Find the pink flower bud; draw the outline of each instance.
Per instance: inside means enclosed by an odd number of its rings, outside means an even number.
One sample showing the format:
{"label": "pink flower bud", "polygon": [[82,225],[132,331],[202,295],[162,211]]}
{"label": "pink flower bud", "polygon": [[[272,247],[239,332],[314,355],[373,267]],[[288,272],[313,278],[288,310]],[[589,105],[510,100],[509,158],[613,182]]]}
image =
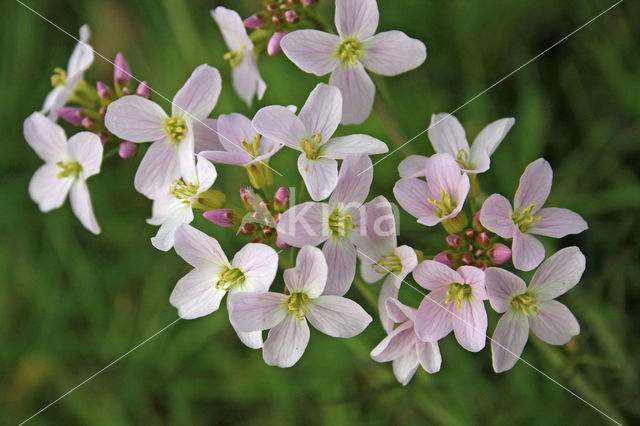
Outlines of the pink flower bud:
{"label": "pink flower bud", "polygon": [[103,146],[104,146],[107,144],[109,136],[105,133],[99,133],[98,135],[100,139]]}
{"label": "pink flower bud", "polygon": [[485,270],[490,266],[487,262],[483,261],[477,261],[475,265],[475,266],[484,271]]}
{"label": "pink flower bud", "polygon": [[94,131],[98,129],[98,123],[93,119],[88,117],[84,117],[81,121],[81,126],[90,131]]}
{"label": "pink flower bud", "polygon": [[289,247],[289,246],[278,234],[276,237],[276,246],[283,249]]}
{"label": "pink flower bud", "polygon": [[262,242],[262,238],[258,236],[257,236],[250,241],[252,243],[260,243]]}
{"label": "pink flower bud", "polygon": [[298,13],[293,10],[287,10],[285,13],[285,17],[288,23],[296,23],[299,21],[299,17]]}
{"label": "pink flower bud", "polygon": [[126,159],[130,158],[136,155],[137,151],[137,145],[132,142],[126,141],[121,143],[120,144],[118,150],[118,154],[121,158]]}
{"label": "pink flower bud", "polygon": [[84,112],[83,108],[73,107],[65,107],[57,109],[57,111],[59,116],[63,119],[71,124],[76,126],[80,126],[83,118],[83,112]]}
{"label": "pink flower bud", "polygon": [[136,94],[147,99],[149,99],[151,94],[151,90],[149,85],[147,81],[142,81],[138,86],[136,90]]}
{"label": "pink flower bud", "polygon": [[254,210],[254,205],[256,204],[257,200],[255,194],[250,189],[244,188],[242,188],[239,190],[242,201],[246,208],[250,210]]}
{"label": "pink flower bud", "polygon": [[268,43],[267,49],[267,53],[272,56],[277,54],[282,51],[280,43],[282,39],[287,33],[280,31],[278,31],[273,34]]}
{"label": "pink flower bud", "polygon": [[262,229],[262,233],[267,237],[269,237],[273,235],[275,231],[273,227],[268,226],[264,226]]}
{"label": "pink flower bud", "polygon": [[254,14],[244,20],[244,23],[245,27],[252,29],[256,29],[261,27],[265,25],[266,22],[257,14]]}
{"label": "pink flower bud", "polygon": [[129,87],[123,87],[121,92],[122,96],[126,96],[131,94],[131,89],[130,91]]}
{"label": "pink flower bud", "polygon": [[494,264],[499,265],[504,263],[508,261],[511,257],[512,252],[510,248],[503,244],[499,243],[495,244],[491,250],[489,250],[488,254]]}
{"label": "pink flower bud", "polygon": [[278,4],[274,2],[269,2],[271,3],[267,4],[266,8],[269,12],[273,12],[277,10],[278,8]]}
{"label": "pink flower bud", "polygon": [[478,210],[474,216],[473,221],[473,227],[477,232],[481,232],[485,231],[485,229],[482,225],[480,221],[480,218],[481,210]]}
{"label": "pink flower bud", "polygon": [[472,253],[465,253],[461,255],[460,260],[463,265],[472,265],[474,262],[474,257]]}
{"label": "pink flower bud", "polygon": [[306,7],[313,5],[316,1],[317,0],[301,0],[301,3]]}
{"label": "pink flower bud", "polygon": [[240,233],[242,233],[244,235],[252,235],[255,230],[255,224],[251,223],[245,223],[240,229]]}
{"label": "pink flower bud", "polygon": [[472,229],[468,229],[464,231],[464,235],[467,240],[469,241],[473,241],[475,237],[475,231]]}
{"label": "pink flower bud", "polygon": [[227,228],[233,226],[234,212],[230,209],[217,209],[204,212],[203,215],[206,219],[219,226]]}
{"label": "pink flower bud", "polygon": [[274,196],[274,209],[277,211],[283,211],[287,209],[290,195],[289,189],[285,187],[279,187]]}
{"label": "pink flower bud", "polygon": [[452,259],[451,255],[445,252],[441,252],[434,257],[433,260],[441,263],[451,268],[453,265]]}
{"label": "pink flower bud", "polygon": [[455,249],[459,248],[462,243],[462,238],[457,234],[451,234],[446,237],[446,242],[447,244],[450,248],[455,250]]}
{"label": "pink flower bud", "polygon": [[268,202],[263,200],[259,204],[259,211],[264,215],[270,215],[270,209],[269,204]]}
{"label": "pink flower bud", "polygon": [[123,54],[119,52],[116,56],[114,63],[114,82],[117,84],[126,84],[131,80],[131,76],[129,66]]}
{"label": "pink flower bud", "polygon": [[483,232],[478,233],[476,239],[476,243],[480,246],[484,248],[488,248],[491,242],[491,237],[489,233],[483,231]]}
{"label": "pink flower bud", "polygon": [[283,23],[283,15],[281,12],[277,12],[272,15],[272,21],[274,25],[279,26]]}
{"label": "pink flower bud", "polygon": [[105,106],[101,106],[99,109],[99,114],[104,118],[106,114],[107,107]]}
{"label": "pink flower bud", "polygon": [[111,91],[108,85],[100,81],[99,80],[96,84],[98,96],[103,100],[108,101],[110,101],[111,97]]}

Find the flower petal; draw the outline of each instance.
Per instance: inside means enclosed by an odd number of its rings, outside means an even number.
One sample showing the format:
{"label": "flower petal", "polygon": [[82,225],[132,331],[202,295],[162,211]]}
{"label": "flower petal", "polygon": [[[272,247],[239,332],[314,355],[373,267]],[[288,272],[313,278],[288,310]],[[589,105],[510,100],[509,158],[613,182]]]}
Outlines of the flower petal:
{"label": "flower petal", "polygon": [[238,14],[238,13],[232,10],[220,6],[215,9],[210,11],[212,17],[216,22],[220,28],[222,34],[226,44],[231,50],[240,50],[246,48],[253,48],[253,44],[248,36],[242,20]]}
{"label": "flower petal", "polygon": [[217,126],[217,120],[206,118],[191,122],[194,140],[194,152],[197,154],[203,151],[220,150],[222,149],[222,147],[218,133]]}
{"label": "flower petal", "polygon": [[388,31],[377,34],[363,42],[364,54],[361,61],[365,68],[377,74],[388,76],[394,76],[416,68],[424,62],[427,54],[425,45],[419,40],[411,38],[401,31]]}
{"label": "flower petal", "polygon": [[314,299],[322,294],[327,281],[328,271],[327,262],[321,250],[315,247],[307,245],[303,247],[298,253],[295,268],[289,268],[284,271],[284,280],[287,287],[291,293],[298,291],[305,292],[309,298]]}
{"label": "flower petal", "polygon": [[193,220],[193,213],[190,207],[186,206],[177,209],[172,212],[161,225],[156,235],[150,239],[152,244],[156,249],[163,251],[167,251],[173,247],[176,232],[182,225],[191,223]]}
{"label": "flower petal", "polygon": [[437,208],[432,204],[428,202],[428,198],[429,190],[426,182],[416,178],[405,178],[397,181],[393,189],[394,196],[402,208],[410,214],[418,219],[427,216],[436,215]]}
{"label": "flower petal", "polygon": [[[453,198],[458,198],[454,196],[458,191],[458,186],[461,186],[461,176],[463,176],[458,165],[455,160],[451,155],[444,153],[439,153],[432,156],[427,160],[426,171],[425,175],[429,189],[429,195],[435,199],[440,200],[442,196],[440,191],[444,190]],[[466,196],[466,192],[462,201],[463,203]]]}
{"label": "flower petal", "polygon": [[394,374],[397,380],[404,386],[408,384],[414,375],[419,365],[419,359],[418,361],[417,351],[411,350],[399,358],[393,361],[392,365]]}
{"label": "flower petal", "polygon": [[285,368],[293,366],[301,357],[307,346],[310,334],[306,320],[297,320],[295,315],[288,315],[280,324],[270,330],[267,339],[264,344],[263,351],[263,358],[266,364]]}
{"label": "flower petal", "polygon": [[426,173],[426,166],[428,158],[427,156],[417,155],[411,155],[402,160],[398,167],[398,170],[401,178],[413,178],[424,177]]}
{"label": "flower petal", "polygon": [[327,198],[337,185],[338,177],[338,165],[336,160],[327,158],[320,158],[316,160],[309,160],[303,152],[298,159],[298,169],[304,181],[310,196],[315,201],[319,201]]}
{"label": "flower petal", "polygon": [[230,266],[226,256],[217,240],[201,231],[189,225],[179,227],[175,234],[175,240],[174,247],[177,254],[194,267],[202,269],[207,268],[211,269],[213,267],[220,270],[225,266]]}
{"label": "flower petal", "polygon": [[338,204],[359,206],[366,200],[373,178],[373,170],[371,161],[369,157],[365,155],[349,155],[343,162],[340,170],[336,187],[329,200],[329,206],[334,206]]}
{"label": "flower petal", "polygon": [[83,25],[79,30],[80,38],[79,43],[74,48],[67,65],[67,72],[69,76],[72,76],[83,73],[92,63],[94,59],[94,53],[92,47],[87,44],[89,37],[89,28],[87,25]]}
{"label": "flower petal", "polygon": [[529,317],[529,322],[532,332],[545,342],[555,345],[561,345],[565,344],[574,336],[580,334],[580,327],[575,317],[567,307],[563,304],[554,300],[550,300],[537,303],[540,311],[539,315]]}
{"label": "flower petal", "polygon": [[368,325],[372,320],[371,316],[359,305],[355,302],[349,299],[343,297],[332,295],[326,295],[318,297],[314,300],[314,304],[307,309],[306,318],[315,328],[323,333],[333,337],[349,338],[360,334]]}
{"label": "flower petal", "polygon": [[437,342],[416,342],[416,348],[418,359],[420,363],[424,370],[431,374],[438,372],[440,370],[442,359],[438,344]]}
{"label": "flower petal", "polygon": [[346,238],[331,236],[325,243],[322,250],[328,266],[328,276],[326,285],[323,294],[335,295],[342,296],[348,291],[354,279],[355,275],[357,259],[356,250],[353,244]]}
{"label": "flower petal", "polygon": [[481,209],[480,220],[483,226],[489,230],[497,234],[503,238],[513,238],[513,234],[517,232],[517,228],[512,219],[513,211],[510,202],[503,196],[499,194],[492,194],[483,204]]}
{"label": "flower petal", "polygon": [[[457,340],[462,347],[472,352],[477,352],[484,348],[486,341],[486,334],[488,323],[487,314],[482,300],[472,299],[462,303],[460,309],[456,307],[451,307],[453,328]],[[452,306],[455,303],[451,302]]]}
{"label": "flower petal", "polygon": [[153,102],[140,96],[134,95],[127,95],[109,104],[105,117],[105,125],[109,131],[121,139],[133,142],[139,142],[156,141],[166,136],[164,125],[167,116],[160,106]]}
{"label": "flower petal", "polygon": [[244,166],[251,162],[251,157],[248,153],[244,152],[212,151],[202,151],[199,155],[214,163],[228,164],[231,165]]}
{"label": "flower petal", "polygon": [[334,86],[339,88],[342,95],[343,102],[342,107],[342,119],[341,123],[344,125],[351,124],[359,124],[365,121],[370,114],[372,109],[375,93],[375,86],[373,82],[366,72],[362,64],[353,65],[347,64],[342,64],[333,71],[329,81],[330,85]]}
{"label": "flower petal", "polygon": [[275,277],[278,267],[278,255],[274,249],[264,244],[258,243],[249,243],[236,253],[231,263],[234,267],[238,268],[244,273],[245,279],[243,286],[244,291],[257,292],[266,292],[269,288]]}
{"label": "flower petal", "polygon": [[95,217],[93,210],[89,191],[85,181],[77,178],[71,187],[70,194],[70,201],[73,212],[87,230],[95,234],[100,234],[100,228]]}
{"label": "flower petal", "polygon": [[160,196],[167,192],[173,180],[180,177],[180,165],[178,152],[175,145],[166,137],[155,142],[149,147],[142,160],[135,175],[134,184],[137,191],[152,199]]}
{"label": "flower petal", "polygon": [[373,36],[378,26],[379,16],[378,8],[375,0],[336,0],[335,22],[338,32],[342,39],[353,37],[361,40]]}
{"label": "flower petal", "polygon": [[219,115],[217,123],[217,128],[220,135],[220,141],[226,151],[233,153],[243,153],[250,157],[241,144],[243,140],[250,142],[258,133],[252,124],[250,119],[239,113],[232,113],[227,115]]}
{"label": "flower petal", "polygon": [[[359,231],[360,235],[356,244],[360,253],[360,257],[369,262],[372,267],[372,263],[378,261],[381,255],[398,254],[395,253],[397,241],[396,238],[397,231],[395,218],[393,208],[387,199],[383,196],[379,196],[364,205],[364,215],[360,216]],[[384,275],[371,271],[379,276],[374,282]]]}
{"label": "flower petal", "polygon": [[464,283],[464,279],[460,275],[460,274],[447,266],[437,261],[429,260],[425,260],[416,267],[413,271],[413,276],[417,283],[424,288],[430,290],[436,290],[442,288],[448,288],[448,285],[452,283]]}
{"label": "flower petal", "polygon": [[23,130],[24,136],[28,143],[40,158],[46,162],[53,163],[66,159],[67,150],[67,140],[63,129],[39,112],[34,112],[24,121]]}
{"label": "flower petal", "polygon": [[315,246],[323,242],[329,237],[330,233],[328,226],[328,215],[329,213],[327,204],[311,202],[304,203],[295,205],[283,213],[280,218],[277,227],[278,236],[288,244],[295,247],[301,247],[305,245],[310,245]]}
{"label": "flower petal", "polygon": [[510,308],[510,302],[512,297],[516,295],[523,294],[527,291],[527,287],[524,281],[516,275],[504,269],[496,267],[490,267],[485,271],[486,283],[486,289],[489,300],[492,307],[496,312],[501,313],[507,312]]}
{"label": "flower petal", "polygon": [[493,369],[498,373],[506,371],[512,368],[519,359],[528,339],[529,331],[529,324],[526,316],[522,314],[508,312],[500,318],[493,335],[491,345]]}
{"label": "flower petal", "polygon": [[214,183],[217,178],[217,171],[215,167],[212,163],[202,156],[198,155],[196,163],[196,168],[197,180],[199,184],[197,195],[199,195],[208,190],[212,187]]}
{"label": "flower petal", "polygon": [[515,118],[503,118],[493,122],[488,125],[477,135],[472,144],[470,153],[471,161],[474,162],[481,158],[482,154],[485,154],[490,157],[495,151],[511,128],[515,123]]}
{"label": "flower petal", "polygon": [[585,269],[586,260],[585,257],[577,247],[568,247],[559,251],[544,261],[536,271],[531,281],[529,288],[534,293],[537,300],[548,300],[553,299],[563,294],[575,286],[579,281]]}
{"label": "flower petal", "polygon": [[228,304],[230,321],[235,329],[242,332],[251,332],[265,330],[276,326],[282,322],[287,315],[287,308],[286,304],[287,296],[283,294],[270,292],[237,292],[229,296]]}
{"label": "flower petal", "polygon": [[207,315],[215,311],[219,308],[220,303],[226,292],[215,288],[215,282],[209,271],[194,269],[179,280],[171,294],[169,301],[172,305],[178,309],[179,316],[184,319],[193,319]]}
{"label": "flower petal", "polygon": [[474,298],[477,298],[482,300],[486,300],[485,285],[485,274],[483,270],[474,266],[461,266],[456,271],[460,276],[463,280],[463,283],[471,285],[473,288],[473,294]]}
{"label": "flower petal", "polygon": [[280,45],[286,56],[301,69],[308,73],[312,73],[318,76],[323,76],[338,67],[340,62],[336,54],[336,49],[340,42],[339,37],[335,35],[316,30],[306,29],[291,32],[281,40]]}
{"label": "flower petal", "polygon": [[274,105],[260,109],[255,116],[252,123],[257,132],[280,143],[282,143],[301,152],[300,141],[307,136],[307,132],[303,123],[293,112],[282,106]]}
{"label": "flower petal", "polygon": [[379,154],[388,152],[388,146],[383,142],[370,136],[362,134],[355,134],[353,135],[345,136],[333,138],[326,144],[321,147],[321,155],[326,158],[343,159],[350,155],[362,154],[367,155]]}
{"label": "flower petal", "polygon": [[423,341],[432,342],[438,341],[451,332],[453,328],[451,311],[454,307],[454,303],[444,303],[448,296],[446,294],[447,288],[441,288],[432,291],[423,299],[418,309],[415,322],[415,331],[419,339]]}
{"label": "flower petal", "polygon": [[562,208],[545,208],[538,210],[537,215],[542,216],[542,220],[533,223],[529,231],[530,233],[557,238],[561,238],[567,235],[580,233],[588,229],[588,224],[580,215],[570,210]]}
{"label": "flower petal", "polygon": [[417,339],[413,329],[413,322],[407,321],[389,333],[371,352],[371,358],[378,362],[388,362],[401,357],[409,351],[414,349]]}
{"label": "flower petal", "polygon": [[70,138],[68,142],[68,152],[69,156],[80,163],[82,167],[82,175],[84,179],[88,178],[99,173],[102,160],[103,150],[103,146],[98,136],[90,132],[79,132]]}
{"label": "flower petal", "polygon": [[72,178],[58,178],[58,173],[62,170],[54,164],[44,164],[36,171],[30,181],[28,190],[31,198],[38,204],[39,208],[42,212],[47,212],[58,208],[63,204],[68,193],[74,181]]}
{"label": "flower petal", "polygon": [[408,320],[412,323],[414,323],[416,317],[417,309],[408,306],[399,301],[397,298],[389,298],[386,302],[384,310],[387,311],[388,316],[396,323],[400,323]]}
{"label": "flower petal", "polygon": [[528,234],[523,234],[518,230],[514,233],[512,245],[512,259],[514,267],[519,270],[526,271],[532,270],[540,264],[544,260],[545,250],[543,245],[535,236]]}
{"label": "flower petal", "polygon": [[329,141],[340,122],[342,115],[342,97],[339,89],[320,82],[313,90],[308,97],[298,116],[305,126],[308,134],[320,133],[324,142]]}
{"label": "flower petal", "polygon": [[533,215],[542,207],[547,199],[551,189],[553,173],[550,164],[542,158],[541,158],[528,165],[520,179],[520,183],[515,195],[514,202],[514,210],[519,211],[528,208],[533,204],[537,205],[532,211]]}
{"label": "flower petal", "polygon": [[[192,129],[191,120],[187,118],[186,121],[187,131],[184,137],[177,145],[177,153],[179,165],[179,172],[185,183],[192,183],[197,184],[199,183],[196,165],[194,139],[194,135]],[[210,164],[206,159],[202,160]]]}
{"label": "flower petal", "polygon": [[395,285],[395,283],[387,277],[384,282],[381,288],[378,299],[378,309],[380,320],[384,330],[390,334],[394,327],[394,323],[406,320],[406,318],[400,321],[396,321],[397,317],[393,317],[389,312],[395,308],[394,313],[398,314],[397,310],[400,310],[393,303],[391,308],[388,307],[388,302],[396,301],[399,293],[399,287]]}
{"label": "flower petal", "polygon": [[202,64],[196,68],[183,86],[175,95],[172,102],[172,116],[180,116],[184,115],[188,116],[195,121],[195,119],[204,119],[211,113],[217,102],[221,89],[221,76],[217,69],[206,64]]}
{"label": "flower petal", "polygon": [[262,331],[248,332],[243,332],[235,330],[238,337],[244,345],[252,349],[259,349],[263,347]]}
{"label": "flower petal", "polygon": [[470,150],[466,137],[465,130],[456,117],[448,113],[432,114],[428,135],[433,146],[436,153],[446,153],[451,155],[455,161],[459,153],[463,149],[468,155]]}
{"label": "flower petal", "polygon": [[245,56],[240,64],[232,68],[232,82],[234,89],[240,98],[244,100],[248,106],[251,106],[254,94],[261,100],[266,89],[266,84],[260,75],[256,60],[251,50],[248,49],[243,52]]}

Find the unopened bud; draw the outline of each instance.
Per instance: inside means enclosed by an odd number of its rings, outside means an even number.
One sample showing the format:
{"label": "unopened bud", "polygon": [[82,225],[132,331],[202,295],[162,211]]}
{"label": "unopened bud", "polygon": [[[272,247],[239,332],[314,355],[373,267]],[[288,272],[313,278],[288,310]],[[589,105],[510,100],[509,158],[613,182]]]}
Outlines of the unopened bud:
{"label": "unopened bud", "polygon": [[106,114],[107,107],[106,106],[102,106],[99,108],[99,112],[100,116],[104,118]]}
{"label": "unopened bud", "polygon": [[446,265],[451,268],[453,264],[452,258],[450,254],[445,252],[441,252],[434,257],[433,260],[443,264]]}
{"label": "unopened bud", "polygon": [[272,21],[274,25],[279,26],[283,23],[283,15],[281,12],[277,12],[272,15]]}
{"label": "unopened bud", "polygon": [[203,215],[206,219],[219,226],[223,227],[228,228],[233,226],[234,212],[230,209],[217,209],[204,212]]}
{"label": "unopened bud", "polygon": [[88,117],[84,117],[81,121],[81,126],[90,131],[96,131],[98,128],[98,124],[96,120]]}
{"label": "unopened bud", "polygon": [[298,0],[287,0],[287,5],[290,7],[292,7],[298,4]]}
{"label": "unopened bud", "polygon": [[446,242],[447,244],[450,248],[455,250],[455,249],[459,248],[462,243],[462,238],[457,234],[451,234],[446,237]]}
{"label": "unopened bud", "polygon": [[301,3],[306,7],[313,5],[316,1],[317,0],[301,0]]}
{"label": "unopened bud", "polygon": [[271,2],[267,4],[266,8],[269,12],[273,12],[277,10],[278,8],[278,4],[274,2]]}
{"label": "unopened bud", "polygon": [[508,261],[511,257],[512,253],[510,248],[504,244],[498,243],[493,246],[493,248],[488,251],[488,255],[494,264],[499,265],[504,263]]}
{"label": "unopened bud", "polygon": [[123,87],[122,92],[121,90],[121,95],[124,96],[126,96],[131,94],[131,90],[127,87]]}
{"label": "unopened bud", "polygon": [[289,189],[285,187],[279,187],[274,196],[274,209],[277,211],[283,211],[288,208],[290,193]]}
{"label": "unopened bud", "polygon": [[257,202],[256,196],[252,190],[245,188],[241,188],[240,190],[240,194],[242,201],[246,208],[250,210],[254,210],[254,207]]}
{"label": "unopened bud", "polygon": [[297,12],[293,10],[287,10],[285,13],[285,17],[288,23],[292,23],[290,24],[297,23],[299,20],[299,16]]}
{"label": "unopened bud", "polygon": [[485,229],[482,225],[480,221],[480,218],[481,210],[478,210],[474,216],[472,223],[473,223],[473,227],[477,232],[481,232],[485,231]]}
{"label": "unopened bud", "polygon": [[277,212],[272,215],[272,216],[275,223],[276,224],[278,223],[280,218],[281,214],[280,212]]}
{"label": "unopened bud", "polygon": [[120,143],[118,150],[118,154],[121,158],[126,159],[130,158],[136,155],[137,151],[137,145],[134,143],[129,141],[125,141],[125,142]]}
{"label": "unopened bud", "polygon": [[80,126],[83,118],[83,112],[84,112],[83,108],[73,107],[65,107],[57,109],[58,115],[63,119],[69,123],[76,126]]}
{"label": "unopened bud", "polygon": [[282,51],[280,42],[281,43],[282,38],[288,33],[282,31],[278,31],[273,34],[268,43],[267,48],[267,53],[272,56],[277,54]]}
{"label": "unopened bud", "polygon": [[103,102],[106,103],[110,102],[112,98],[112,94],[110,89],[109,86],[104,83],[100,81],[99,80],[96,84],[97,90],[98,95]]}
{"label": "unopened bud", "polygon": [[264,215],[270,215],[270,207],[268,202],[264,200],[260,202],[258,206],[260,213]]}
{"label": "unopened bud", "polygon": [[268,237],[272,236],[275,232],[274,228],[273,228],[269,226],[264,226],[262,229],[262,233],[267,237]]}
{"label": "unopened bud", "polygon": [[476,243],[480,246],[484,248],[488,248],[491,242],[491,236],[485,231],[478,233],[476,239]]}
{"label": "unopened bud", "polygon": [[102,132],[98,134],[99,137],[103,146],[105,146],[107,143],[109,138],[108,134]]}
{"label": "unopened bud", "polygon": [[250,241],[252,243],[260,243],[262,242],[262,238],[258,236],[257,236]]}
{"label": "unopened bud", "polygon": [[487,262],[483,261],[477,261],[475,265],[475,266],[484,271],[485,270],[490,266]]}
{"label": "unopened bud", "polygon": [[138,86],[136,90],[136,94],[147,99],[149,99],[151,94],[151,90],[149,85],[147,81],[142,81]]}
{"label": "unopened bud", "polygon": [[465,253],[461,255],[460,260],[463,265],[471,265],[473,264],[475,259],[474,258],[473,254],[469,253]]}
{"label": "unopened bud", "polygon": [[255,224],[248,222],[241,226],[240,231],[243,235],[252,235],[254,232],[256,227]]}
{"label": "unopened bud", "polygon": [[475,232],[474,230],[469,228],[464,231],[464,234],[465,238],[469,241],[473,241],[475,237]]}
{"label": "unopened bud", "polygon": [[276,237],[276,246],[280,248],[285,248],[289,247],[289,246],[278,234]]}
{"label": "unopened bud", "polygon": [[123,54],[119,52],[116,56],[114,63],[114,80],[115,84],[126,84],[131,80],[131,76],[129,66]]}
{"label": "unopened bud", "polygon": [[245,27],[252,29],[256,29],[261,27],[265,25],[266,22],[257,14],[254,14],[244,20],[244,23]]}

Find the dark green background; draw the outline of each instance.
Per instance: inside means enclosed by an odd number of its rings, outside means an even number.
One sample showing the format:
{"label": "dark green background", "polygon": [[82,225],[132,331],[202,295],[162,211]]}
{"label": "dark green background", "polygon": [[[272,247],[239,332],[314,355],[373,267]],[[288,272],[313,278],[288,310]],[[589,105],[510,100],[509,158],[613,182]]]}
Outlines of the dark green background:
{"label": "dark green background", "polygon": [[[160,253],[148,243],[156,229],[145,224],[152,204],[134,191],[133,178],[139,160],[110,159],[89,183],[102,234],[96,237],[83,229],[67,206],[43,216],[26,194],[29,179],[41,162],[22,137],[22,121],[42,104],[54,66],[64,66],[75,42],[14,1],[0,5],[1,57],[0,74],[2,126],[0,244],[0,423],[13,424],[22,421],[172,321],[177,313],[167,300],[174,283],[190,269],[174,252]],[[550,204],[574,209],[589,221],[590,231],[560,241],[545,239],[549,253],[562,246],[578,245],[587,256],[587,269],[581,283],[562,298],[579,319],[583,333],[567,347],[552,347],[532,338],[522,357],[614,418],[625,423],[640,422],[638,383],[639,210],[640,3],[628,0],[458,112],[471,139],[486,124],[502,116],[514,116],[517,123],[492,159],[492,169],[481,177],[484,190],[501,192],[511,198],[525,165],[543,155],[556,171]],[[260,352],[244,348],[229,326],[225,309],[202,319],[179,322],[34,419],[31,424],[317,424],[602,424],[605,418],[522,362],[505,375],[492,373],[489,348],[478,354],[466,353],[450,335],[440,343],[444,359],[441,372],[432,376],[420,370],[405,389],[394,381],[390,365],[374,363],[367,353],[384,335],[377,321],[356,339],[337,340],[313,331],[305,357],[293,368],[284,370],[264,365]],[[401,76],[377,81],[388,108],[378,109],[363,125],[342,129],[346,133],[363,132],[379,137],[393,147],[428,127],[430,113],[451,111],[608,7],[613,1],[440,1],[380,0],[380,30],[397,29],[426,42],[429,57],[423,67]],[[107,1],[26,1],[31,6],[74,35],[82,22],[91,24],[93,47],[111,60],[119,50],[125,53],[135,76],[145,80],[169,99],[197,65],[206,62],[221,69],[224,90],[213,115],[237,111],[250,115],[266,104],[301,104],[319,79],[301,72],[283,56],[260,58],[260,70],[269,87],[263,100],[249,110],[232,92],[221,36],[208,11],[218,2],[177,0]],[[391,195],[398,162],[408,153],[432,153],[425,134],[377,167],[372,194]],[[403,214],[400,240],[433,255],[442,246],[443,230],[421,227]],[[284,151],[273,160],[273,166],[287,175],[282,184],[298,184],[294,153]],[[235,191],[244,171],[220,166],[217,185],[237,201]],[[230,255],[246,241],[199,219],[201,227],[217,237]],[[98,56],[86,79],[111,81],[112,66]],[[245,17],[259,6],[257,1],[225,1]],[[355,288],[349,294],[375,316],[373,308]],[[418,301],[410,289],[403,290],[402,299]],[[492,314],[489,334],[498,319]]]}

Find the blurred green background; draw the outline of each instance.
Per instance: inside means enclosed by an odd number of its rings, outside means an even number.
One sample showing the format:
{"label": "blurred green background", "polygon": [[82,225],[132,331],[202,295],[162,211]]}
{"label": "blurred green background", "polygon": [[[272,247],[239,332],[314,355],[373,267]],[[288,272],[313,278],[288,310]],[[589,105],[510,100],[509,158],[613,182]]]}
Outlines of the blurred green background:
{"label": "blurred green background", "polygon": [[[101,174],[89,180],[94,206],[103,232],[98,238],[83,229],[67,205],[44,216],[26,194],[29,179],[41,162],[22,138],[22,121],[42,104],[54,66],[65,66],[75,42],[13,0],[0,5],[2,59],[0,63],[0,122],[6,131],[0,163],[3,186],[0,233],[0,424],[14,424],[23,420],[177,318],[167,299],[176,281],[190,269],[174,252],[160,253],[148,241],[157,229],[145,224],[152,203],[134,191],[133,178],[139,160],[106,160]],[[639,287],[640,131],[640,3],[628,0],[458,112],[471,140],[486,123],[505,116],[516,117],[516,125],[493,157],[491,171],[481,176],[483,189],[512,196],[525,165],[543,155],[556,171],[550,204],[574,209],[589,221],[590,231],[560,241],[545,239],[549,253],[562,246],[578,245],[589,259],[582,282],[562,298],[579,319],[583,332],[566,347],[552,347],[531,338],[522,357],[621,423],[640,423],[640,397],[638,388],[640,299]],[[489,347],[479,354],[465,352],[450,335],[441,342],[443,370],[434,376],[420,370],[406,389],[396,383],[389,364],[376,364],[368,353],[385,334],[377,320],[358,338],[338,341],[313,331],[307,353],[293,369],[266,367],[259,351],[248,350],[236,338],[224,310],[194,321],[180,321],[32,420],[31,424],[369,424],[608,424],[607,419],[523,363],[501,376],[492,372]],[[366,132],[394,146],[427,128],[431,113],[451,111],[614,3],[602,0],[516,2],[505,0],[467,1],[380,0],[380,30],[398,29],[427,43],[428,57],[423,67],[398,77],[376,80],[388,108],[377,109],[363,125],[342,129],[343,133]],[[170,99],[196,66],[206,62],[221,69],[224,90],[213,115],[235,111],[251,115],[260,107],[271,104],[302,104],[318,79],[299,70],[283,56],[261,57],[259,65],[268,86],[265,98],[248,110],[231,89],[229,68],[221,56],[227,51],[208,10],[222,3],[246,17],[261,6],[254,0],[218,2],[201,0],[79,1],[46,0],[25,2],[75,36],[82,22],[91,25],[93,48],[111,60],[119,50],[125,54],[136,77],[150,81],[152,87]],[[377,166],[372,194],[391,195],[398,162],[408,153],[432,153],[426,134]],[[443,246],[444,231],[422,227],[403,214],[400,241],[434,254]],[[218,238],[230,255],[247,241],[198,218],[197,225]],[[247,182],[243,171],[220,166],[217,188],[227,190],[236,203],[237,181]],[[298,184],[294,153],[282,151],[271,164],[286,175],[283,185]],[[112,65],[97,57],[85,78],[112,82]],[[376,317],[375,310],[355,288],[348,293]],[[405,287],[401,298],[417,303],[417,296]],[[322,1],[329,21],[333,2]],[[498,317],[491,315],[490,336]]]}

